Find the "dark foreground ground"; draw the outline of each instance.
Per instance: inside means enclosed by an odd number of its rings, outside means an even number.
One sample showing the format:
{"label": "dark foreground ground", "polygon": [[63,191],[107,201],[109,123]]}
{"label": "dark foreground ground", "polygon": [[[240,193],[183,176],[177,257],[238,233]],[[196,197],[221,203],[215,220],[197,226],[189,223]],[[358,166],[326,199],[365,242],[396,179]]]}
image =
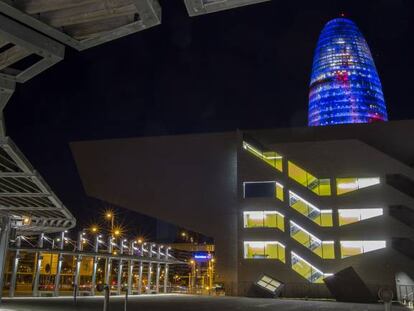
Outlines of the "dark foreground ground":
{"label": "dark foreground ground", "polygon": [[[282,299],[278,300],[272,299],[246,298],[236,297],[211,297],[180,295],[169,295],[148,296],[130,297],[127,311],[326,311],[330,310],[339,311],[377,311],[384,310],[384,306],[379,304],[366,304],[340,303],[328,301],[309,301]],[[4,299],[0,309],[2,311],[45,311],[49,310],[64,311],[84,310],[93,311],[102,311],[103,301],[102,297],[85,297],[79,298],[75,306],[72,299],[63,298],[28,298]],[[111,297],[109,311],[124,311],[124,306],[122,297]],[[402,311],[408,309],[397,306],[393,306],[392,311]]]}

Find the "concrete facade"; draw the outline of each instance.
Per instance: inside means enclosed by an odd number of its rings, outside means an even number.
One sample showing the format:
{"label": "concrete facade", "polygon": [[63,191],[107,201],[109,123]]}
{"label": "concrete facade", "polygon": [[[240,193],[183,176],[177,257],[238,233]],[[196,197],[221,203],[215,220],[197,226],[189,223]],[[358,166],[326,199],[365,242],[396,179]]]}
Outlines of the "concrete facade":
{"label": "concrete facade", "polygon": [[[374,124],[363,124],[316,128],[300,128],[156,137],[80,142],[72,143],[71,147],[86,191],[89,195],[178,225],[214,238],[217,262],[218,281],[223,281],[229,295],[248,295],[254,282],[264,273],[284,283],[283,295],[293,297],[331,297],[323,281],[311,282],[292,269],[291,255],[292,251],[325,274],[335,273],[351,265],[375,296],[379,287],[391,287],[398,292],[395,276],[403,273],[414,278],[413,255],[410,250],[414,244],[414,229],[407,220],[412,216],[414,205],[413,186],[414,182],[414,146],[409,143],[414,126],[414,120]],[[289,176],[288,160],[319,178],[330,179],[332,195],[326,196],[318,195]],[[290,206],[289,190],[318,208],[332,210],[332,226],[320,226]],[[323,241],[333,241],[332,259],[323,258],[313,250],[293,239],[290,220]],[[273,228],[245,228],[243,214],[247,211],[276,211],[284,215],[284,231]],[[283,260],[256,257],[245,259],[244,241],[278,241],[285,248]],[[275,181],[283,184],[284,200],[263,197],[244,198],[243,183],[251,181]],[[340,241],[384,241],[386,247],[381,249],[343,258]],[[382,215],[339,227],[338,209],[382,209]],[[379,184],[340,195],[336,195],[336,178],[379,178]],[[246,141],[259,150],[276,152],[283,157],[283,173],[242,147]]]}

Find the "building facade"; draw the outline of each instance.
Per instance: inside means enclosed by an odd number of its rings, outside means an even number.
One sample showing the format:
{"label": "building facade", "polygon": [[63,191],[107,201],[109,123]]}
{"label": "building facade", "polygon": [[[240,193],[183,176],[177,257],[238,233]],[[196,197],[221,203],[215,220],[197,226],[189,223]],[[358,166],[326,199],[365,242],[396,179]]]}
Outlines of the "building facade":
{"label": "building facade", "polygon": [[337,18],[328,22],[322,31],[315,51],[311,78],[309,98],[309,113],[308,122],[310,126],[321,126],[350,123],[368,123],[380,121],[387,121],[388,117],[380,80],[367,42],[354,22],[345,18]]}
{"label": "building facade", "polygon": [[89,195],[178,225],[214,238],[217,279],[224,283],[228,295],[249,295],[259,279],[265,275],[285,284],[281,294],[287,297],[333,297],[323,280],[351,266],[374,296],[381,287],[392,287],[400,297],[404,285],[411,285],[414,274],[414,228],[411,221],[414,217],[414,147],[405,143],[414,127],[414,120],[383,123],[235,132],[83,142],[73,143],[71,147],[86,191]]}

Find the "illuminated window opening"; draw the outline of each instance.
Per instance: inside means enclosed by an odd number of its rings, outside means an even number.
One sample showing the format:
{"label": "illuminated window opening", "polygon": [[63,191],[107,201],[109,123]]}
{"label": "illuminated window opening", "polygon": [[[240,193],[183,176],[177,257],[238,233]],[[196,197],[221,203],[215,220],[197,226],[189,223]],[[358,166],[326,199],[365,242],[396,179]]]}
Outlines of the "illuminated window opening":
{"label": "illuminated window opening", "polygon": [[332,214],[332,210],[321,210],[316,207],[299,196],[293,192],[289,190],[289,205],[294,209],[311,220],[316,223],[320,226],[327,227],[332,227],[333,225]]}
{"label": "illuminated window opening", "polygon": [[307,248],[320,257],[324,259],[335,259],[334,246],[334,241],[323,241],[318,238],[294,222],[290,220],[290,236],[298,242]]}
{"label": "illuminated window opening", "polygon": [[275,259],[279,260],[285,264],[285,246],[277,241],[244,241],[244,259]]}
{"label": "illuminated window opening", "polygon": [[281,184],[277,182],[276,183],[276,189],[275,194],[276,198],[280,200],[280,201],[284,201],[284,186]]}
{"label": "illuminated window opening", "polygon": [[284,215],[276,211],[246,211],[243,213],[244,219],[244,228],[276,228],[282,231],[286,230],[285,229],[284,224]]}
{"label": "illuminated window opening", "polygon": [[307,261],[292,251],[291,254],[291,261],[292,269],[298,273],[300,275],[312,283],[323,283],[324,278],[333,275],[330,273],[324,273],[320,270],[315,267]]}
{"label": "illuminated window opening", "polygon": [[339,225],[342,226],[354,223],[368,219],[381,216],[383,215],[383,209],[381,208],[373,208],[369,209],[340,209],[338,210],[339,218]]}
{"label": "illuminated window opening", "polygon": [[288,161],[288,176],[303,186],[307,188],[316,194],[320,196],[331,196],[331,186],[330,179],[319,179],[314,176],[290,161]]}
{"label": "illuminated window opening", "polygon": [[276,198],[280,200],[280,201],[284,201],[284,186],[278,182],[272,181],[254,181],[250,182],[243,182],[243,197],[246,198],[265,197],[272,198]]}
{"label": "illuminated window opening", "polygon": [[270,165],[274,168],[281,172],[283,171],[283,157],[279,154],[277,152],[271,151],[263,152],[254,147],[246,142],[243,142],[243,148]]}
{"label": "illuminated window opening", "polygon": [[386,241],[342,241],[340,242],[341,248],[341,258],[346,258],[352,256],[363,254],[369,252],[375,251],[381,249],[386,248]]}
{"label": "illuminated window opening", "polygon": [[337,189],[337,195],[340,195],[355,191],[361,189],[380,184],[380,178],[378,177],[373,177],[371,178],[338,178],[336,179]]}

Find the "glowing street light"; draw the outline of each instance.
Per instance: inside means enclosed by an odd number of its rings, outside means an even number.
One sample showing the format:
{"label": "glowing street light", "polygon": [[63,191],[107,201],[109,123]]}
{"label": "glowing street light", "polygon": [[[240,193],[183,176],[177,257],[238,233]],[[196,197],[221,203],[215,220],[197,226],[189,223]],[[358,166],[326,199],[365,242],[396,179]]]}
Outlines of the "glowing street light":
{"label": "glowing street light", "polygon": [[98,231],[98,227],[97,226],[93,226],[92,225],[91,230],[93,233],[97,233]]}
{"label": "glowing street light", "polygon": [[115,216],[113,212],[109,210],[109,212],[108,210],[105,214],[105,218],[111,221],[111,231],[115,230],[114,229],[114,224]]}

